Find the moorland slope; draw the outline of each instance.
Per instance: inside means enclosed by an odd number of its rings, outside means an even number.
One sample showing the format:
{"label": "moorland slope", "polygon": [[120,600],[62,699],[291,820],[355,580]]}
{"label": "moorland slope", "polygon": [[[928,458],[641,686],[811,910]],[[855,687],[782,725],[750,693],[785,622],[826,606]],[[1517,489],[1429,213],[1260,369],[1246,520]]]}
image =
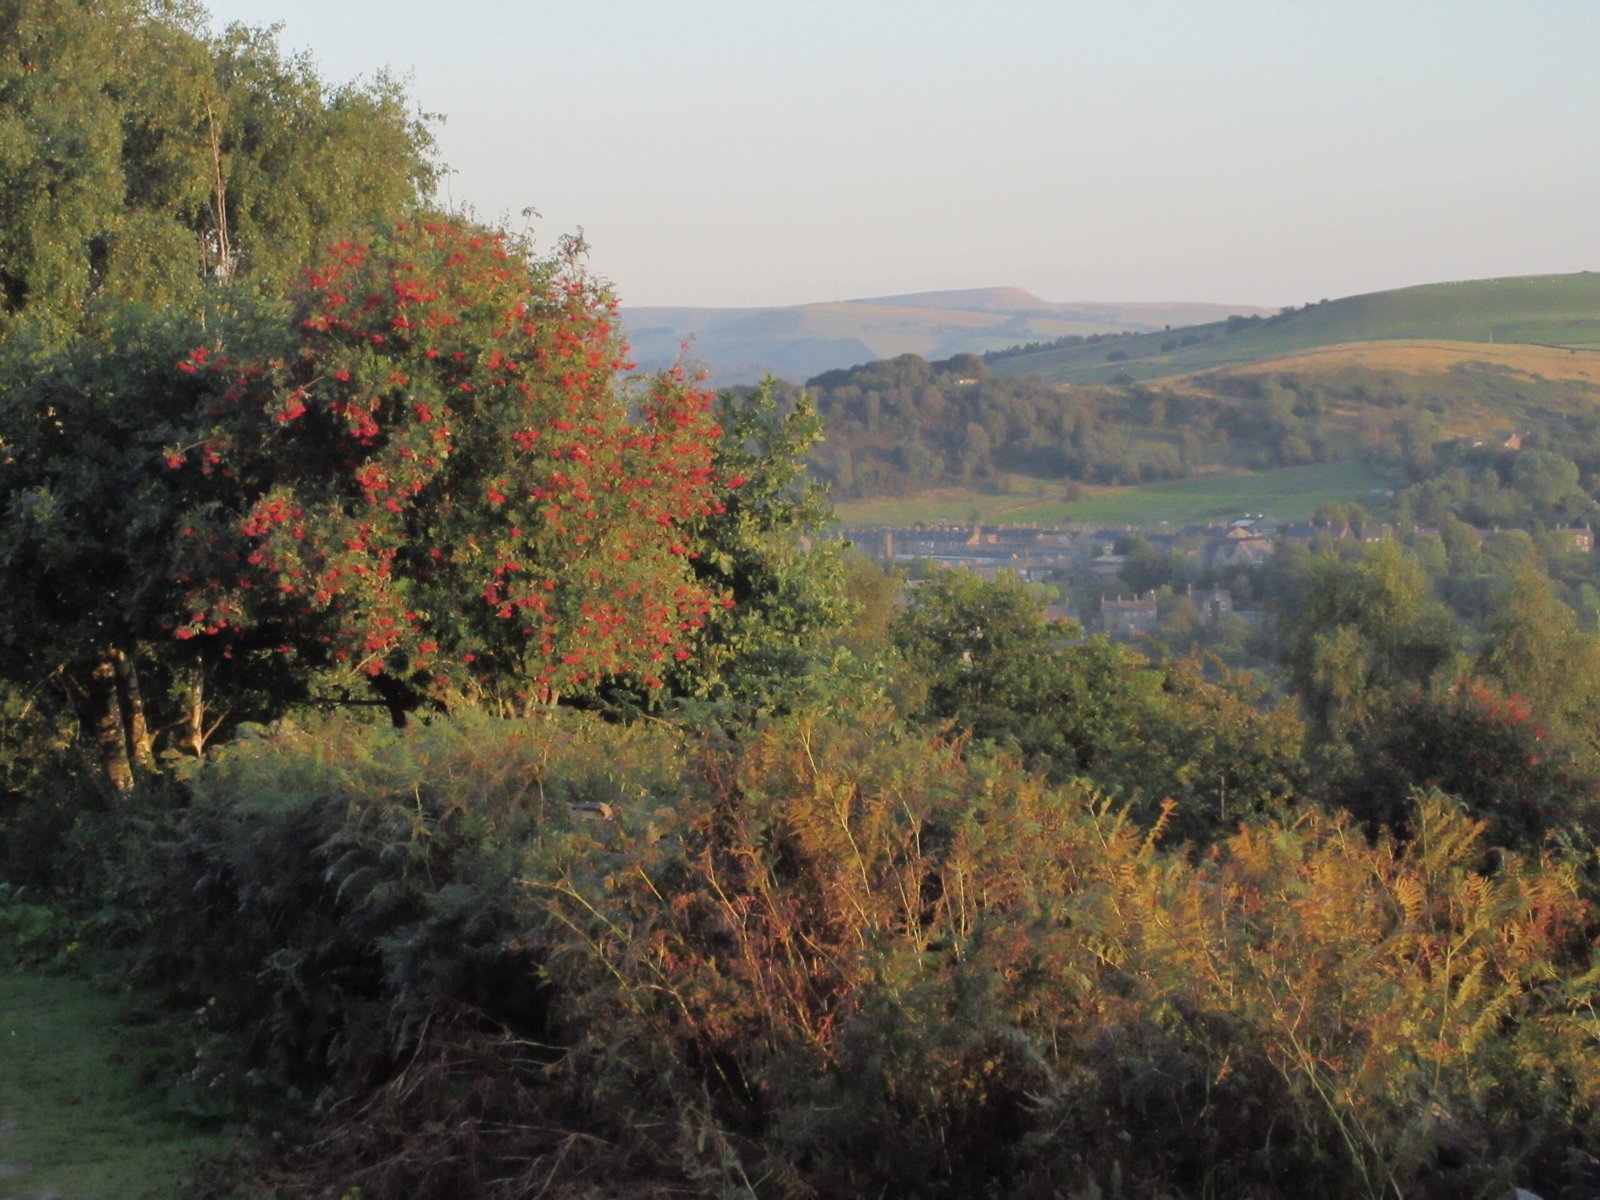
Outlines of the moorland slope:
{"label": "moorland slope", "polygon": [[991,357],[990,370],[1007,375],[1039,375],[1060,383],[1103,383],[1121,378],[1149,380],[1244,364],[1331,345],[1392,339],[1437,340],[1492,344],[1515,343],[1586,349],[1600,348],[1600,273],[1516,277],[1425,285],[1316,303],[1268,317],[1237,316],[1173,331],[1133,334],[1110,341],[1076,342]]}

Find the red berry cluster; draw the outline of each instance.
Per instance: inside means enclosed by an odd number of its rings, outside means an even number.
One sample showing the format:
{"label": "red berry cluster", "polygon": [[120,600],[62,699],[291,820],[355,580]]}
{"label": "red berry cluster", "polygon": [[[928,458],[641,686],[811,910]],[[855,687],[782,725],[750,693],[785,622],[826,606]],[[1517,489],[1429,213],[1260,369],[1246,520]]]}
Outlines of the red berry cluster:
{"label": "red berry cluster", "polygon": [[504,687],[533,700],[620,676],[661,687],[663,663],[691,657],[697,633],[729,601],[695,581],[690,528],[742,480],[718,481],[711,460],[719,430],[710,417],[710,394],[679,370],[652,377],[633,407],[622,388],[627,364],[612,299],[569,261],[532,261],[502,235],[441,221],[401,225],[379,242],[333,246],[305,278],[298,297],[295,354],[286,360],[231,363],[213,348],[196,348],[177,368],[216,380],[215,431],[199,446],[168,451],[168,466],[196,465],[240,482],[231,527],[207,539],[233,538],[237,576],[193,585],[179,637],[216,634],[246,617],[248,596],[267,596],[329,659],[369,675],[394,674],[437,687]]}

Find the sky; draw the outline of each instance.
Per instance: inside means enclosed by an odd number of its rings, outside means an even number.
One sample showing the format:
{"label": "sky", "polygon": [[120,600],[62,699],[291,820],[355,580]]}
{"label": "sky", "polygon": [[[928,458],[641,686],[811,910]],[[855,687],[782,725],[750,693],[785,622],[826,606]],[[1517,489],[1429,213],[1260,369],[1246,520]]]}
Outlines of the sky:
{"label": "sky", "polygon": [[207,0],[215,23],[280,24],[282,47],[311,55],[324,79],[344,84],[386,69],[405,80],[419,109],[445,115],[435,132],[449,173],[440,200],[521,229],[527,208],[541,245],[582,228],[592,264],[628,305],[774,305],[983,286],[1019,286],[1051,301],[1187,300],[1279,306],[1433,281],[1600,269],[1600,92],[1592,65],[1600,39],[1600,3],[1572,0],[989,0],[470,0]]}

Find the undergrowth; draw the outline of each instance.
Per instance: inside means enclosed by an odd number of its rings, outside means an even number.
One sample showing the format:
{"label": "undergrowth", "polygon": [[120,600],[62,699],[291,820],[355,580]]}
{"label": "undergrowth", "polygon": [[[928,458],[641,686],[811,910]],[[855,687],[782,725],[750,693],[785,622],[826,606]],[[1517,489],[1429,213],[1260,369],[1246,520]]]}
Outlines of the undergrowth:
{"label": "undergrowth", "polygon": [[468,717],[397,731],[338,721],[265,730],[233,743],[176,789],[78,820],[68,854],[89,937],[124,950],[132,977],[158,985],[187,1020],[186,1044],[163,1068],[197,1111],[283,1133],[301,1149],[279,1159],[271,1182],[281,1195],[456,1196],[1040,1197],[1105,1195],[1310,1197],[1492,1194],[1513,1180],[1557,1193],[1591,1168],[1600,1090],[1600,1036],[1586,930],[1593,919],[1572,863],[1507,855],[1483,875],[1482,828],[1437,794],[1416,799],[1405,845],[1314,809],[1246,827],[1200,856],[1171,849],[1081,782],[1050,788],[1011,760],[937,742],[845,705],[833,715],[782,719],[736,743],[691,741],[656,722],[626,728],[571,714],[518,723]]}

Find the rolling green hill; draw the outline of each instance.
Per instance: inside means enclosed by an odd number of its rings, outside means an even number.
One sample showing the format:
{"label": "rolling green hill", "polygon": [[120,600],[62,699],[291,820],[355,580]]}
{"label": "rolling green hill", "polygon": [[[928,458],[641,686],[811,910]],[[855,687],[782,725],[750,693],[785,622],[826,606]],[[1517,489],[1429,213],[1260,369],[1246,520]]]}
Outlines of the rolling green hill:
{"label": "rolling green hill", "polygon": [[1433,339],[1482,343],[1527,343],[1576,348],[1600,348],[1600,273],[1586,272],[1568,275],[1519,277],[1421,286],[1326,301],[1268,318],[1235,317],[1205,325],[994,357],[989,363],[992,372],[1009,375],[1037,374],[1054,381],[1072,383],[1106,382],[1116,378],[1155,379],[1244,364],[1335,344],[1400,339]]}
{"label": "rolling green hill", "polygon": [[932,360],[962,353],[982,353],[1031,342],[1127,332],[1153,331],[1224,318],[1229,314],[1262,315],[1266,309],[1198,303],[1053,303],[1016,288],[979,288],[768,308],[700,308],[650,307],[624,308],[623,317],[637,361],[648,370],[672,363],[688,341],[692,358],[706,363],[717,386],[754,382],[767,372],[796,383],[827,371],[910,353]]}

